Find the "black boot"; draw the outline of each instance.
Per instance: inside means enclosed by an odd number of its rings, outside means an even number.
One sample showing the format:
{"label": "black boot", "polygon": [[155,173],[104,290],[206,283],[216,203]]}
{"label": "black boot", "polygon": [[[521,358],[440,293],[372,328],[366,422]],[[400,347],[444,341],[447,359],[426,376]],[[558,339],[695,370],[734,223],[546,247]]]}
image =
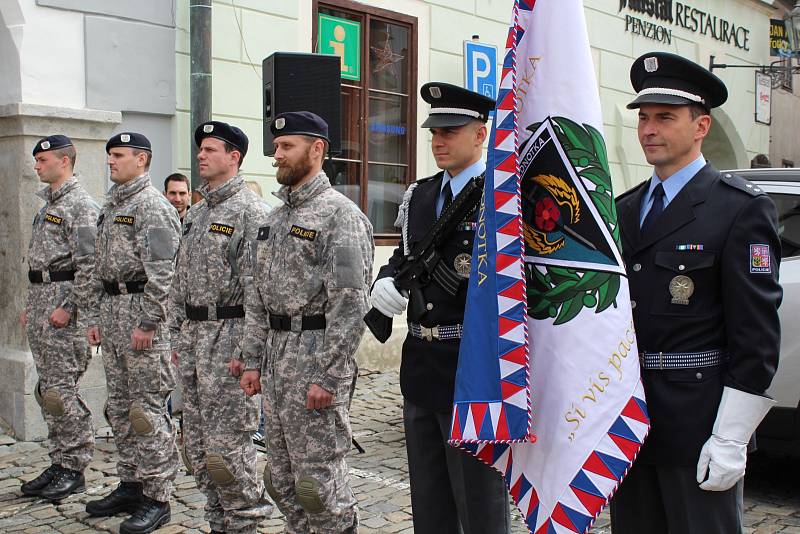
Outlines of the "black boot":
{"label": "black boot", "polygon": [[141,482],[121,482],[118,487],[105,497],[101,499],[88,502],[86,506],[87,513],[91,516],[111,516],[121,512],[132,513],[141,503],[143,496],[143,488]]}
{"label": "black boot", "polygon": [[160,502],[144,496],[140,505],[137,509],[133,511],[131,517],[121,523],[119,532],[122,534],[147,534],[168,523],[171,517],[170,512],[171,510],[169,502]]}
{"label": "black boot", "polygon": [[62,468],[54,478],[50,484],[42,490],[40,496],[45,499],[52,501],[58,501],[74,493],[85,491],[85,479],[83,473],[66,468]]}
{"label": "black boot", "polygon": [[63,468],[59,465],[54,464],[50,466],[35,478],[21,485],[21,490],[23,494],[30,496],[36,496],[40,495],[43,489],[50,484],[57,474]]}

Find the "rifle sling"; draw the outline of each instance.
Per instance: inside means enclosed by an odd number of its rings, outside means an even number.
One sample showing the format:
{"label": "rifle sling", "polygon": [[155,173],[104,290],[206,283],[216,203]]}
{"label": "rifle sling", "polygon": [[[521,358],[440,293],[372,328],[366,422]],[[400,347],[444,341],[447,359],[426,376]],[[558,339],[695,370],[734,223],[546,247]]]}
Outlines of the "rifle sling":
{"label": "rifle sling", "polygon": [[[471,180],[444,211],[429,231],[411,252],[407,258],[409,262],[420,261],[422,253],[430,255],[431,247],[439,257],[439,248],[443,243],[455,230],[462,221],[474,213],[480,202],[483,192],[484,174]],[[430,271],[431,278],[449,294],[453,295],[457,293],[461,280],[460,276],[440,259]]]}
{"label": "rifle sling", "polygon": [[408,259],[413,261],[432,246],[437,252],[445,239],[449,237],[458,225],[462,221],[472,213],[479,203],[482,195],[483,174],[472,179],[443,212],[428,232],[409,254]]}

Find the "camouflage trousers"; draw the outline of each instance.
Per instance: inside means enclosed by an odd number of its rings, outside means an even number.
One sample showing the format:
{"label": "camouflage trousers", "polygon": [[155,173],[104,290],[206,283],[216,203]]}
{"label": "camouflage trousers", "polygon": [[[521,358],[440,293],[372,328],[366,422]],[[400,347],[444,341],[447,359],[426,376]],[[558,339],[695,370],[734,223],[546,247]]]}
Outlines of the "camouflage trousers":
{"label": "camouflage trousers", "polygon": [[101,337],[108,392],[107,413],[118,451],[117,473],[123,482],[142,482],[144,494],[153,499],[164,502],[169,500],[180,459],[176,445],[176,428],[167,412],[166,398],[174,387],[174,376],[171,368],[169,342],[162,338],[161,327],[156,333],[151,350],[136,351],[131,348],[131,335],[139,320],[141,294],[111,296],[104,295],[101,305]]}
{"label": "camouflage trousers", "polygon": [[28,293],[27,308],[27,335],[40,381],[38,385],[42,415],[48,427],[49,453],[52,463],[77,471],[83,471],[91,460],[94,448],[94,432],[91,412],[79,393],[78,382],[90,363],[91,353],[85,338],[85,330],[77,324],[77,313],[73,313],[67,326],[63,328],[56,328],[49,324],[49,316],[54,310],[58,283],[46,284],[32,284]]}
{"label": "camouflage trousers", "polygon": [[260,415],[258,398],[248,398],[239,386],[239,379],[229,374],[228,363],[241,336],[242,319],[220,321],[187,321],[183,324],[179,349],[179,366],[182,385],[183,413],[183,436],[186,455],[199,487],[207,497],[205,516],[212,530],[234,533],[255,533],[258,524],[272,513],[272,504],[262,499],[263,487],[257,468],[256,449],[252,441],[252,433],[257,429]]}
{"label": "camouflage trousers", "polygon": [[352,437],[348,409],[351,384],[342,384],[336,394],[334,405],[326,409],[310,410],[306,408],[309,379],[315,369],[315,349],[323,343],[324,331],[282,332],[273,331],[270,335],[270,346],[261,381],[266,425],[265,434],[269,462],[264,475],[268,492],[286,518],[285,533],[290,534],[337,534],[357,532],[358,519],[357,502],[349,481],[349,474],[345,457],[350,448]]}

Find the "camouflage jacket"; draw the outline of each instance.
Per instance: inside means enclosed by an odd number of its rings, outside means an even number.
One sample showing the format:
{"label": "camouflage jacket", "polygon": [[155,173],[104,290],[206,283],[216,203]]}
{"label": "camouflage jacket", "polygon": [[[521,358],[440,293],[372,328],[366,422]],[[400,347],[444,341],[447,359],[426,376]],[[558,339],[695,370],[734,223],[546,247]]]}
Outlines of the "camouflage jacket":
{"label": "camouflage jacket", "polygon": [[103,294],[102,281],[119,283],[146,280],[141,305],[142,314],[139,321],[157,325],[166,321],[167,313],[167,304],[173,273],[173,263],[179,239],[180,222],[176,210],[156,188],[151,185],[149,173],[125,183],[114,185],[109,191],[97,223],[95,282],[93,286],[96,307]]}
{"label": "camouflage jacket", "polygon": [[62,283],[59,287],[59,294],[54,306],[73,312],[75,307],[84,308],[88,303],[80,297],[87,295],[93,274],[96,227],[99,206],[74,176],[54,191],[47,187],[37,192],[37,196],[44,200],[45,204],[34,218],[32,234],[28,250],[28,264],[31,271],[75,271],[74,281]]}
{"label": "camouflage jacket", "polygon": [[212,191],[204,185],[199,191],[205,198],[190,208],[184,219],[172,285],[170,303],[170,322],[171,338],[174,346],[178,339],[177,334],[185,318],[185,304],[208,307],[242,305],[244,301],[244,286],[251,282],[250,254],[250,243],[255,240],[259,227],[263,226],[270,207],[246,186],[243,179],[237,175]]}
{"label": "camouflage jacket", "polygon": [[[259,229],[253,248],[254,283],[249,287],[246,296],[246,324],[243,351],[246,369],[261,369],[269,330],[269,314],[296,316],[325,314],[326,324],[322,346],[316,346],[308,356],[316,360],[316,369],[309,381],[333,393],[342,381],[350,378],[356,367],[353,357],[365,328],[363,317],[368,309],[368,288],[371,280],[374,248],[371,223],[354,203],[332,188],[326,175],[321,173],[295,191],[283,186],[275,195],[285,203],[268,214],[266,224]],[[289,333],[299,336],[300,332]]]}

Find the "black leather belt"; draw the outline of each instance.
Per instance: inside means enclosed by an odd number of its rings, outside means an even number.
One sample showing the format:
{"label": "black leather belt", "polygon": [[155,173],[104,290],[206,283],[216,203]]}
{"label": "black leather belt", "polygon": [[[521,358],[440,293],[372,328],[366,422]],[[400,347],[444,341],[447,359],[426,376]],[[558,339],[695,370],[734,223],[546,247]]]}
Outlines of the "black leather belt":
{"label": "black leather belt", "polygon": [[270,314],[269,319],[270,327],[275,330],[282,330],[287,331],[298,330],[296,327],[292,328],[293,318],[296,326],[299,319],[300,323],[300,330],[321,330],[326,328],[326,319],[324,315],[298,316],[291,316]]}
{"label": "black leather belt", "polygon": [[32,283],[39,284],[53,282],[69,281],[74,280],[76,270],[60,271],[39,271],[29,270],[28,275],[29,281]]}
{"label": "black leather belt", "polygon": [[207,306],[193,306],[185,304],[186,317],[190,320],[199,321],[218,320],[240,318],[245,318],[245,313],[243,305],[206,307]]}
{"label": "black leather belt", "polygon": [[642,368],[651,370],[688,369],[718,366],[727,361],[725,351],[718,349],[696,352],[646,352],[640,353],[640,364]]}
{"label": "black leather belt", "polygon": [[102,282],[104,290],[108,295],[117,295],[138,293],[142,293],[147,282],[147,280],[139,281],[131,281],[125,282],[109,281],[103,280]]}

